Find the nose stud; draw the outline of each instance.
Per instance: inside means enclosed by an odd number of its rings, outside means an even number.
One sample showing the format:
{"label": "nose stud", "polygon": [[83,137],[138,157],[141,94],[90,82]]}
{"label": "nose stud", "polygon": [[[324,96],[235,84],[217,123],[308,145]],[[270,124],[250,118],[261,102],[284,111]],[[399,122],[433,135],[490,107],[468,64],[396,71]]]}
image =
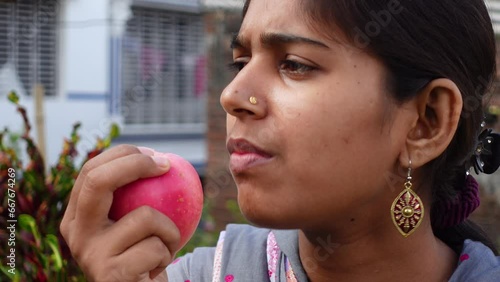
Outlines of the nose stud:
{"label": "nose stud", "polygon": [[249,98],[249,102],[253,105],[256,105],[258,102],[256,97],[252,96]]}

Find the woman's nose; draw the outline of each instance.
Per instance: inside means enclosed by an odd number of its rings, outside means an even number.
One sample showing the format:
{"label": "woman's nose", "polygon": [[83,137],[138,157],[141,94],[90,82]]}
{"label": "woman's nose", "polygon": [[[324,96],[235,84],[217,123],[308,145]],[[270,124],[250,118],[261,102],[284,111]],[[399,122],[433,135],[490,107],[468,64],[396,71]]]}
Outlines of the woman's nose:
{"label": "woman's nose", "polygon": [[241,119],[246,118],[261,119],[267,115],[267,104],[266,95],[263,94],[265,90],[262,81],[260,84],[257,77],[251,77],[250,70],[246,69],[237,75],[221,94],[220,102],[225,111],[229,114]]}

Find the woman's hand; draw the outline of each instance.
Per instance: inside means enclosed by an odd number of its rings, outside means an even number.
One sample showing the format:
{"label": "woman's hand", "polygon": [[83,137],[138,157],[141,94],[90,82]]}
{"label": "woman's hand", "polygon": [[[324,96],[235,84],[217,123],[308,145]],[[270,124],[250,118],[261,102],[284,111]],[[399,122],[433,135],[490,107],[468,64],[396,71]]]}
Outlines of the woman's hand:
{"label": "woman's hand", "polygon": [[141,178],[145,178],[160,175],[168,171],[169,163],[167,159],[154,157],[152,151],[148,149],[139,149],[133,146],[121,145],[105,152],[92,159],[85,164],[76,181],[64,216],[60,228],[62,234],[68,244],[73,256],[90,281],[167,281],[165,269],[174,257],[180,237],[179,231],[173,222],[163,214],[149,207],[141,207],[131,212],[116,222],[109,219],[108,215],[113,199],[113,192],[119,187]]}

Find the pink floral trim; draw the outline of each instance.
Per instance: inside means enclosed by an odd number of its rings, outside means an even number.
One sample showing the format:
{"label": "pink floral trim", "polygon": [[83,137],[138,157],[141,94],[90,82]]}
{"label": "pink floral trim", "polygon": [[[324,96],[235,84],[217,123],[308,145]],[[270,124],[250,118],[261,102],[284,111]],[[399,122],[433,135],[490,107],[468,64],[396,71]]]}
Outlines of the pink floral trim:
{"label": "pink floral trim", "polygon": [[267,253],[268,271],[269,279],[270,277],[270,282],[274,282],[277,281],[276,272],[276,271],[278,264],[278,260],[280,252],[280,249],[276,241],[275,235],[271,231],[268,235],[267,240],[267,245],[266,249]]}
{"label": "pink floral trim", "polygon": [[[222,231],[219,238],[216,248],[215,253],[213,271],[213,277],[212,282],[220,282],[222,263],[222,256],[224,239],[225,235],[225,231]],[[227,280],[227,275],[226,277],[226,282]]]}
{"label": "pink floral trim", "polygon": [[[266,251],[267,255],[268,271],[270,282],[278,282],[279,278],[277,272],[279,265],[279,259],[281,255],[281,251],[278,245],[274,233],[270,232],[267,238],[267,242]],[[225,231],[222,231],[220,235],[215,251],[213,271],[213,277],[212,282],[219,282],[221,277],[223,247],[224,243]],[[297,278],[287,257],[284,255],[286,282],[298,282]],[[229,274],[224,277],[224,282],[234,282],[234,275]]]}
{"label": "pink floral trim", "polygon": [[[279,277],[277,275],[277,270],[279,266],[279,258],[281,255],[281,251],[277,243],[274,233],[272,231],[268,234],[267,241],[267,245],[266,249],[267,253],[268,271],[270,282],[275,282],[279,281]],[[298,282],[297,278],[288,259],[285,254],[284,258],[286,275],[286,282]]]}
{"label": "pink floral trim", "polygon": [[298,281],[293,270],[289,260],[288,260],[286,256],[285,255],[286,266],[285,264],[286,276],[287,282],[298,282]]}

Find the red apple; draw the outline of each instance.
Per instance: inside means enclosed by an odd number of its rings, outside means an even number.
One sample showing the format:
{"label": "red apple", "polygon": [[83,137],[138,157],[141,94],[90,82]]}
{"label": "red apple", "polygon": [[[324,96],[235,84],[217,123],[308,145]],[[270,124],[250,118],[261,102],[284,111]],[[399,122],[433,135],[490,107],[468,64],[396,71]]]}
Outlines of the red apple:
{"label": "red apple", "polygon": [[112,205],[109,214],[109,218],[116,221],[131,211],[139,207],[146,205],[156,209],[170,218],[176,225],[180,232],[181,238],[179,248],[185,245],[192,236],[198,225],[200,220],[203,206],[203,195],[202,186],[198,175],[195,169],[188,161],[177,155],[169,153],[163,153],[155,152],[155,154],[166,156],[169,159],[171,167],[169,171],[163,175],[156,177],[141,179],[119,188],[115,191]]}

